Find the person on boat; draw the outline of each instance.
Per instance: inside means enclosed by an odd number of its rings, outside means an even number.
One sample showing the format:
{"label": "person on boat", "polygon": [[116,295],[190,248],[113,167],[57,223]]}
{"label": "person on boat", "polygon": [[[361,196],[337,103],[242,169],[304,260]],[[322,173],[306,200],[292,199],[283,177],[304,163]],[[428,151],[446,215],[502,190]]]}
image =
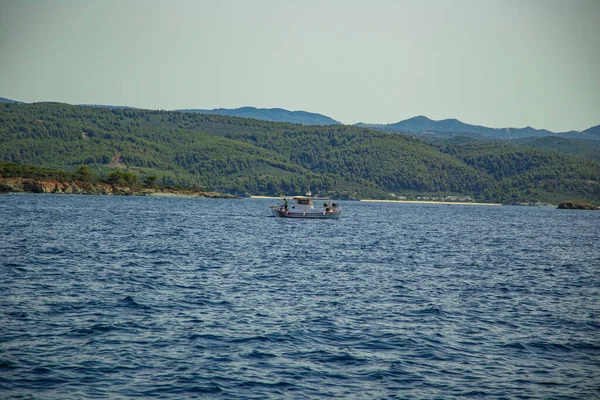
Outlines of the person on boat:
{"label": "person on boat", "polygon": [[288,210],[288,201],[285,197],[284,200],[284,206],[283,206],[286,211]]}

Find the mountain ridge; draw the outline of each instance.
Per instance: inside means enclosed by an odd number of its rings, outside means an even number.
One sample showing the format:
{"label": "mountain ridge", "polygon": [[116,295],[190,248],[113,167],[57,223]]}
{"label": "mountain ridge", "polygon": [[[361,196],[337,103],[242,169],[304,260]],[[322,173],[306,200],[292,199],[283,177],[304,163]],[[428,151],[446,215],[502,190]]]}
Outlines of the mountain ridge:
{"label": "mountain ridge", "polygon": [[327,116],[321,114],[298,110],[299,111],[292,111],[281,108],[259,108],[247,106],[231,109],[227,108],[207,109],[180,109],[174,111],[184,112],[206,114],[212,114],[229,116],[255,119],[274,122],[280,122],[299,123],[305,125],[340,125],[341,123]]}
{"label": "mountain ridge", "polygon": [[[531,137],[538,137],[551,136],[572,139],[600,139],[600,124],[581,131],[573,130],[565,132],[556,132],[545,129],[538,129],[528,126],[521,128],[493,128],[485,126],[465,123],[455,118],[437,120],[431,119],[423,115],[419,115],[398,122],[386,124],[360,122],[353,125],[390,133],[402,133],[420,137],[448,139],[459,136],[464,136],[482,140],[510,140]],[[347,125],[326,115],[302,110],[291,111],[283,108],[259,108],[251,106],[246,106],[235,108],[193,109],[179,109],[171,111],[220,115],[255,119],[264,121],[296,123],[306,125]],[[121,106],[98,104],[78,104],[79,106],[114,109],[142,109],[130,106]],[[0,97],[0,103],[27,104],[23,102]]]}
{"label": "mountain ridge", "polygon": [[600,125],[596,125],[597,126],[590,127],[582,132],[592,136],[596,136],[600,138]]}
{"label": "mountain ridge", "polygon": [[[465,123],[455,118],[439,120],[434,120],[422,115],[389,124],[377,124],[359,123],[355,125],[390,133],[401,133],[427,137],[428,136],[437,135],[443,138],[449,138],[466,134],[469,136],[483,140],[510,140],[528,137],[535,137],[554,136],[566,138],[589,139],[600,138],[600,127],[592,127],[584,131],[555,132],[544,129],[538,129],[527,126],[523,128],[492,128],[480,125],[474,125]],[[598,128],[598,133],[594,130],[590,130]]]}
{"label": "mountain ridge", "polygon": [[142,178],[155,176],[161,184],[207,187],[222,193],[268,195],[304,193],[309,187],[315,193],[343,197],[384,198],[422,194],[456,194],[469,196],[479,201],[496,202],[527,200],[554,202],[576,199],[600,202],[600,163],[551,152],[521,147],[509,142],[475,142],[452,146],[429,143],[407,135],[386,133],[349,125],[319,127],[225,116],[169,111],[95,108],[56,103],[0,104],[0,160],[69,171],[84,165],[102,177],[122,169],[136,173]]}
{"label": "mountain ridge", "polygon": [[20,104],[25,104],[25,103],[18,101],[6,98],[0,97],[0,103]]}

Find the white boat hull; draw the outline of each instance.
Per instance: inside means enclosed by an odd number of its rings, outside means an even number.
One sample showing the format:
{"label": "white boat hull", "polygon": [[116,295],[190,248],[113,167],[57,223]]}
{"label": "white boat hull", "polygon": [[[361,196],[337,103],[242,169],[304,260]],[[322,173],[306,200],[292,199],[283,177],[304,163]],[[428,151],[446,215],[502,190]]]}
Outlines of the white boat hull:
{"label": "white boat hull", "polygon": [[341,210],[325,210],[321,211],[317,210],[304,211],[286,210],[282,207],[272,206],[271,208],[273,215],[277,217],[290,218],[307,218],[330,219],[336,219],[341,217]]}

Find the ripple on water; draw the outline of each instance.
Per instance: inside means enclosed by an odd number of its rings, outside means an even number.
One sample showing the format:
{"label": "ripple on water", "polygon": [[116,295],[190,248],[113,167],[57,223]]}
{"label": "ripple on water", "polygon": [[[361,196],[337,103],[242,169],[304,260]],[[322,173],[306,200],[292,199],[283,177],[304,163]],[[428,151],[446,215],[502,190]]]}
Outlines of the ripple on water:
{"label": "ripple on water", "polygon": [[600,344],[600,277],[597,272],[600,214],[580,214],[525,207],[474,207],[344,202],[345,216],[337,221],[288,220],[269,217],[267,200],[171,199],[82,196],[2,196],[0,214],[5,220],[0,227],[0,270],[0,393],[9,398],[105,398],[152,397],[170,399],[209,397],[232,398],[530,398],[593,398],[598,396]]}

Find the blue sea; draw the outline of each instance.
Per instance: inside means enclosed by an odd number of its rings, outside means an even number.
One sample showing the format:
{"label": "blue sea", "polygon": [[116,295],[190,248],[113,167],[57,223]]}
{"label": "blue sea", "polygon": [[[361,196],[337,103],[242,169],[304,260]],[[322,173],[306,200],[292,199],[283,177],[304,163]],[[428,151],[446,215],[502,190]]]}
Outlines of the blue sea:
{"label": "blue sea", "polygon": [[482,398],[505,399],[600,399],[600,212],[530,207],[341,202],[345,212],[340,220],[293,220],[271,217],[268,206],[276,200],[242,200],[25,194],[0,196],[0,399],[207,398],[246,399],[286,398],[419,399]]}

